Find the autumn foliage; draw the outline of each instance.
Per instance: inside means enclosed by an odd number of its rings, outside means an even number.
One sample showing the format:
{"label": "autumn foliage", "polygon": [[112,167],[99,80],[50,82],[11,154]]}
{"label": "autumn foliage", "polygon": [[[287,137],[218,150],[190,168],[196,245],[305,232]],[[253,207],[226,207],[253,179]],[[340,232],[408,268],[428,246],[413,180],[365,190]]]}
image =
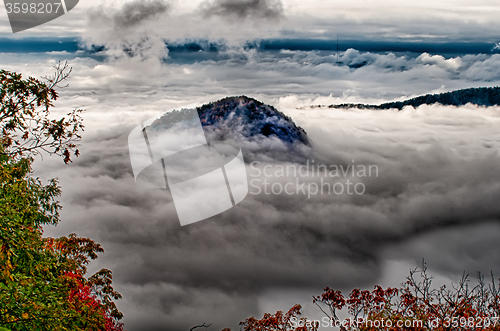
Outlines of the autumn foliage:
{"label": "autumn foliage", "polygon": [[[240,325],[244,331],[314,331],[318,329],[314,326],[310,327],[306,325],[306,319],[297,317],[302,314],[300,311],[302,307],[299,305],[295,305],[286,312],[278,311],[274,315],[266,313],[263,318],[259,320],[254,317],[251,317],[240,323]],[[294,324],[299,324],[298,321],[299,321],[303,322],[304,326],[295,326]],[[292,321],[297,321],[296,323]]]}
{"label": "autumn foliage", "polygon": [[490,284],[486,285],[483,274],[478,273],[477,285],[472,286],[469,277],[465,274],[456,285],[433,287],[433,278],[428,275],[424,262],[422,268],[412,270],[404,283],[398,288],[389,288],[385,290],[376,285],[373,291],[354,289],[346,299],[337,291],[327,288],[320,296],[314,297],[314,301],[323,312],[333,321],[340,321],[338,312],[346,307],[352,320],[359,320],[364,322],[358,324],[342,326],[340,330],[399,330],[403,329],[420,330],[500,330],[500,290],[497,286],[493,274]]}
{"label": "autumn foliage", "polygon": [[317,296],[313,296],[313,302],[320,310],[324,317],[316,320],[305,318],[296,318],[300,315],[301,305],[295,305],[286,313],[279,311],[275,314],[265,314],[263,318],[259,319],[251,317],[240,323],[244,331],[273,331],[277,330],[304,331],[314,331],[322,327],[326,329],[357,331],[367,331],[384,330],[388,331],[405,330],[433,330],[437,331],[454,330],[468,331],[479,330],[500,330],[500,288],[496,283],[493,274],[490,284],[486,284],[483,274],[478,273],[477,283],[472,286],[468,275],[464,275],[456,285],[433,287],[433,278],[429,276],[424,262],[421,268],[412,270],[404,283],[400,287],[383,289],[380,285],[375,286],[373,290],[353,289],[346,297],[341,291],[326,287],[323,293]]}
{"label": "autumn foliage", "polygon": [[[45,151],[51,154],[61,155],[66,163],[70,162],[70,151],[77,148],[78,132],[83,128],[76,111],[61,119],[49,119],[49,109],[58,96],[54,89],[58,83],[67,78],[66,66],[56,66],[56,74],[45,83],[32,78],[23,80],[21,75],[0,70],[0,94],[1,102],[0,125],[0,316],[0,329],[31,331],[45,330],[98,331],[116,331],[124,329],[118,321],[122,316],[113,302],[122,296],[113,289],[111,271],[104,269],[87,279],[87,266],[104,249],[89,238],[80,238],[73,234],[60,238],[43,238],[43,226],[57,225],[60,221],[59,214],[62,207],[57,199],[61,192],[56,178],[45,184],[32,175],[32,163],[36,155]],[[73,155],[79,155],[75,149]]]}
{"label": "autumn foliage", "polygon": [[71,70],[67,63],[57,64],[55,74],[45,78],[44,82],[32,77],[25,79],[18,73],[0,70],[0,144],[1,148],[0,152],[7,155],[12,159],[30,158],[34,155],[41,155],[45,153],[58,155],[63,157],[65,163],[71,162],[71,153],[78,157],[79,153],[77,142],[81,139],[80,133],[84,128],[81,117],[82,109],[75,109],[62,118],[58,119],[50,118],[50,109],[59,97],[55,87],[61,87],[60,84],[69,77]]}

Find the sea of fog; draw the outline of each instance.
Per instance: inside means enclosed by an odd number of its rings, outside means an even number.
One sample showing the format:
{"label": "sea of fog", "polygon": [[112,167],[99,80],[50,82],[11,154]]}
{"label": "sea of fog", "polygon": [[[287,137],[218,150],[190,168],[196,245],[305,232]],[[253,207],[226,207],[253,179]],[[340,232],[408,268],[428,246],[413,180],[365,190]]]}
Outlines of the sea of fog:
{"label": "sea of fog", "polygon": [[[454,54],[371,52],[348,49],[340,53],[338,63],[335,51],[274,50],[268,51],[245,47],[231,47],[212,53],[184,55],[157,49],[155,45],[144,45],[132,54],[116,49],[100,56],[83,51],[60,50],[42,53],[0,53],[1,68],[37,77],[51,74],[53,65],[68,58],[73,70],[68,87],[63,88],[52,115],[61,116],[73,108],[85,108],[85,129],[81,149],[82,156],[66,167],[60,159],[46,156],[35,163],[35,173],[43,179],[58,177],[62,188],[62,221],[57,227],[44,229],[47,236],[66,235],[73,232],[100,242],[106,251],[91,267],[92,272],[104,267],[113,270],[115,288],[125,297],[117,304],[124,314],[127,330],[188,329],[196,324],[213,323],[214,328],[238,327],[238,322],[250,316],[287,309],[296,303],[304,304],[306,316],[320,316],[310,302],[326,286],[347,290],[354,287],[397,286],[411,268],[419,266],[423,257],[439,282],[457,281],[463,272],[498,270],[500,255],[498,215],[500,194],[500,108],[425,106],[397,111],[345,110],[308,107],[350,102],[374,104],[469,87],[496,86],[500,79],[500,54]],[[362,179],[366,187],[364,195],[317,195],[307,198],[302,195],[250,195],[237,207],[212,219],[180,228],[170,192],[137,187],[133,180],[127,146],[127,134],[142,121],[175,108],[192,107],[234,95],[246,95],[276,107],[305,129],[312,141],[311,158],[330,164],[364,164],[378,166],[378,176]]]}

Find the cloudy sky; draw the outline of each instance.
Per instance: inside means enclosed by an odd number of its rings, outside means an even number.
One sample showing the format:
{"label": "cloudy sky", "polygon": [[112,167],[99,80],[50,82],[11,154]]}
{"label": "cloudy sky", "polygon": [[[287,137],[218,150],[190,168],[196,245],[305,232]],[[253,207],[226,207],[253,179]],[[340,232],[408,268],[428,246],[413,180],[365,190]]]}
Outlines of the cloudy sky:
{"label": "cloudy sky", "polygon": [[[87,0],[59,19],[32,29],[12,34],[5,9],[0,7],[0,67],[36,77],[50,74],[55,63],[67,60],[74,69],[68,87],[63,89],[53,114],[60,115],[73,108],[85,108],[86,130],[82,144],[82,156],[68,167],[55,157],[36,161],[36,174],[42,178],[60,177],[63,209],[61,225],[46,229],[46,235],[57,236],[75,232],[99,241],[106,250],[90,269],[112,268],[116,287],[125,297],[118,304],[128,331],[188,330],[195,325],[212,322],[211,330],[238,328],[238,322],[250,316],[287,309],[300,302],[310,317],[320,316],[309,301],[326,286],[347,290],[355,287],[372,288],[375,283],[396,287],[423,258],[440,281],[457,281],[463,272],[499,270],[500,178],[500,108],[427,106],[396,111],[345,110],[308,107],[344,103],[378,103],[464,88],[498,86],[500,81],[499,24],[500,1],[423,1],[416,3],[396,1],[245,0],[185,1],[103,1]],[[181,227],[169,191],[145,189],[134,183],[127,145],[127,134],[142,121],[175,108],[192,107],[233,95],[248,95],[276,107],[305,129],[313,143],[307,152],[310,159],[328,165],[377,165],[379,176],[359,179],[367,187],[364,195],[250,195],[235,208],[203,222]],[[274,159],[276,145],[256,146],[261,159],[272,165],[293,164],[294,157]],[[283,183],[294,178],[273,178]],[[336,54],[337,34],[341,53]]]}

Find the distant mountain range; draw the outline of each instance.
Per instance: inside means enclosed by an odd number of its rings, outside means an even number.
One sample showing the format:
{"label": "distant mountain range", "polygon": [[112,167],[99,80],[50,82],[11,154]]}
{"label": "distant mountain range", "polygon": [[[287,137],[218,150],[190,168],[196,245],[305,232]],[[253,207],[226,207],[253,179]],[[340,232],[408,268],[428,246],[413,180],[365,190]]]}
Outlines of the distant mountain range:
{"label": "distant mountain range", "polygon": [[500,106],[500,87],[491,87],[489,88],[473,88],[458,90],[450,92],[438,94],[429,94],[410,99],[403,101],[384,103],[379,105],[361,104],[348,104],[330,105],[329,108],[340,109],[349,109],[349,108],[382,110],[385,109],[396,109],[401,110],[406,106],[411,106],[416,108],[422,105],[431,105],[436,104],[456,106],[462,106],[470,103],[475,105],[488,107],[491,106]]}
{"label": "distant mountain range", "polygon": [[[273,107],[252,98],[245,96],[238,96],[225,98],[196,108],[208,142],[213,141],[222,141],[228,138],[241,139],[257,139],[265,137],[275,137],[284,142],[291,144],[297,142],[309,145],[310,142],[305,131],[294,123],[293,120]],[[156,128],[168,129],[168,123],[176,122],[183,119],[189,112],[185,109],[173,110],[166,113],[152,124],[152,128]]]}

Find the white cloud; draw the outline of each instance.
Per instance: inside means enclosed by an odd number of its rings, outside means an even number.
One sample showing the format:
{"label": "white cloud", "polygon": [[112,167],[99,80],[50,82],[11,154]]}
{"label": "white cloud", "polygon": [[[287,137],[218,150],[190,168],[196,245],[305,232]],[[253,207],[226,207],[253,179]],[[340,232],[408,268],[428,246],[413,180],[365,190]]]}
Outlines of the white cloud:
{"label": "white cloud", "polygon": [[[149,38],[155,35],[171,40],[189,38],[201,38],[235,40],[281,37],[321,38],[334,39],[337,34],[345,40],[351,39],[372,40],[401,40],[476,41],[496,42],[499,25],[497,18],[500,13],[498,6],[492,6],[490,1],[482,1],[472,4],[466,1],[425,1],[413,3],[390,0],[370,2],[360,0],[347,2],[312,0],[305,1],[289,0],[282,0],[283,20],[268,15],[268,20],[259,20],[260,15],[253,15],[251,19],[230,19],[230,16],[206,18],[202,9],[210,6],[208,0],[172,1],[166,2],[170,8],[169,15],[154,23],[144,21],[143,25],[153,27],[148,34]],[[67,35],[88,36],[95,27],[96,22],[87,20],[97,9],[105,16],[109,16],[135,2],[129,0],[109,1],[103,6],[101,1],[90,0],[80,2],[71,12],[54,21],[15,35],[15,37],[38,36],[54,37]],[[12,36],[5,10],[0,7],[0,34],[7,38]],[[110,20],[107,28],[100,25],[101,38],[108,36],[111,40],[114,35],[109,35],[108,30],[114,23]],[[254,8],[270,8],[272,13],[281,12],[271,1],[269,6],[258,5]],[[252,1],[246,3],[268,3],[263,1]],[[137,29],[141,30],[141,25],[136,25]]]}
{"label": "white cloud", "polygon": [[[116,286],[126,297],[119,306],[123,309],[132,328],[156,330],[169,324],[184,329],[193,326],[187,312],[202,312],[200,322],[215,322],[217,327],[236,326],[238,321],[259,311],[259,296],[262,290],[276,287],[311,288],[326,286],[351,287],[378,281],[384,267],[378,262],[387,257],[387,261],[402,260],[403,267],[412,264],[412,242],[396,256],[380,250],[388,241],[409,239],[419,232],[456,223],[486,222],[497,216],[500,195],[499,108],[426,106],[416,109],[377,111],[296,108],[309,105],[354,102],[376,103],[414,96],[434,91],[498,84],[500,59],[499,55],[471,55],[452,58],[424,54],[419,57],[368,53],[351,50],[341,55],[341,61],[351,66],[337,66],[335,56],[321,52],[285,52],[275,54],[247,51],[233,45],[219,59],[183,64],[159,61],[162,55],[157,47],[162,35],[153,33],[153,46],[133,56],[117,56],[101,62],[78,55],[70,62],[74,69],[69,88],[63,90],[54,112],[62,114],[72,107],[86,108],[87,127],[80,160],[67,167],[51,157],[36,163],[36,173],[44,178],[60,177],[63,188],[63,220],[60,226],[46,230],[47,235],[63,235],[72,232],[91,237],[102,243],[107,252],[92,268],[103,266],[113,269]],[[139,122],[173,108],[190,107],[227,96],[245,94],[275,105],[308,131],[314,143],[314,159],[330,163],[362,162],[379,165],[381,177],[366,179],[367,194],[361,197],[343,196],[316,196],[306,202],[301,196],[251,196],[236,208],[217,218],[190,227],[180,228],[169,191],[147,191],[133,184],[125,137]],[[50,72],[55,58],[64,58],[66,54],[44,56],[2,54],[3,67],[39,77]],[[122,38],[134,42],[150,32],[145,28]],[[488,256],[481,261],[482,267],[495,260]],[[439,271],[444,274],[457,271],[446,266]],[[438,263],[456,252],[444,252]],[[440,249],[438,236],[431,246]],[[497,247],[489,240],[491,251],[497,253]],[[429,255],[434,249],[414,251]],[[444,236],[443,243],[456,239]],[[205,305],[212,297],[214,305]]]}

